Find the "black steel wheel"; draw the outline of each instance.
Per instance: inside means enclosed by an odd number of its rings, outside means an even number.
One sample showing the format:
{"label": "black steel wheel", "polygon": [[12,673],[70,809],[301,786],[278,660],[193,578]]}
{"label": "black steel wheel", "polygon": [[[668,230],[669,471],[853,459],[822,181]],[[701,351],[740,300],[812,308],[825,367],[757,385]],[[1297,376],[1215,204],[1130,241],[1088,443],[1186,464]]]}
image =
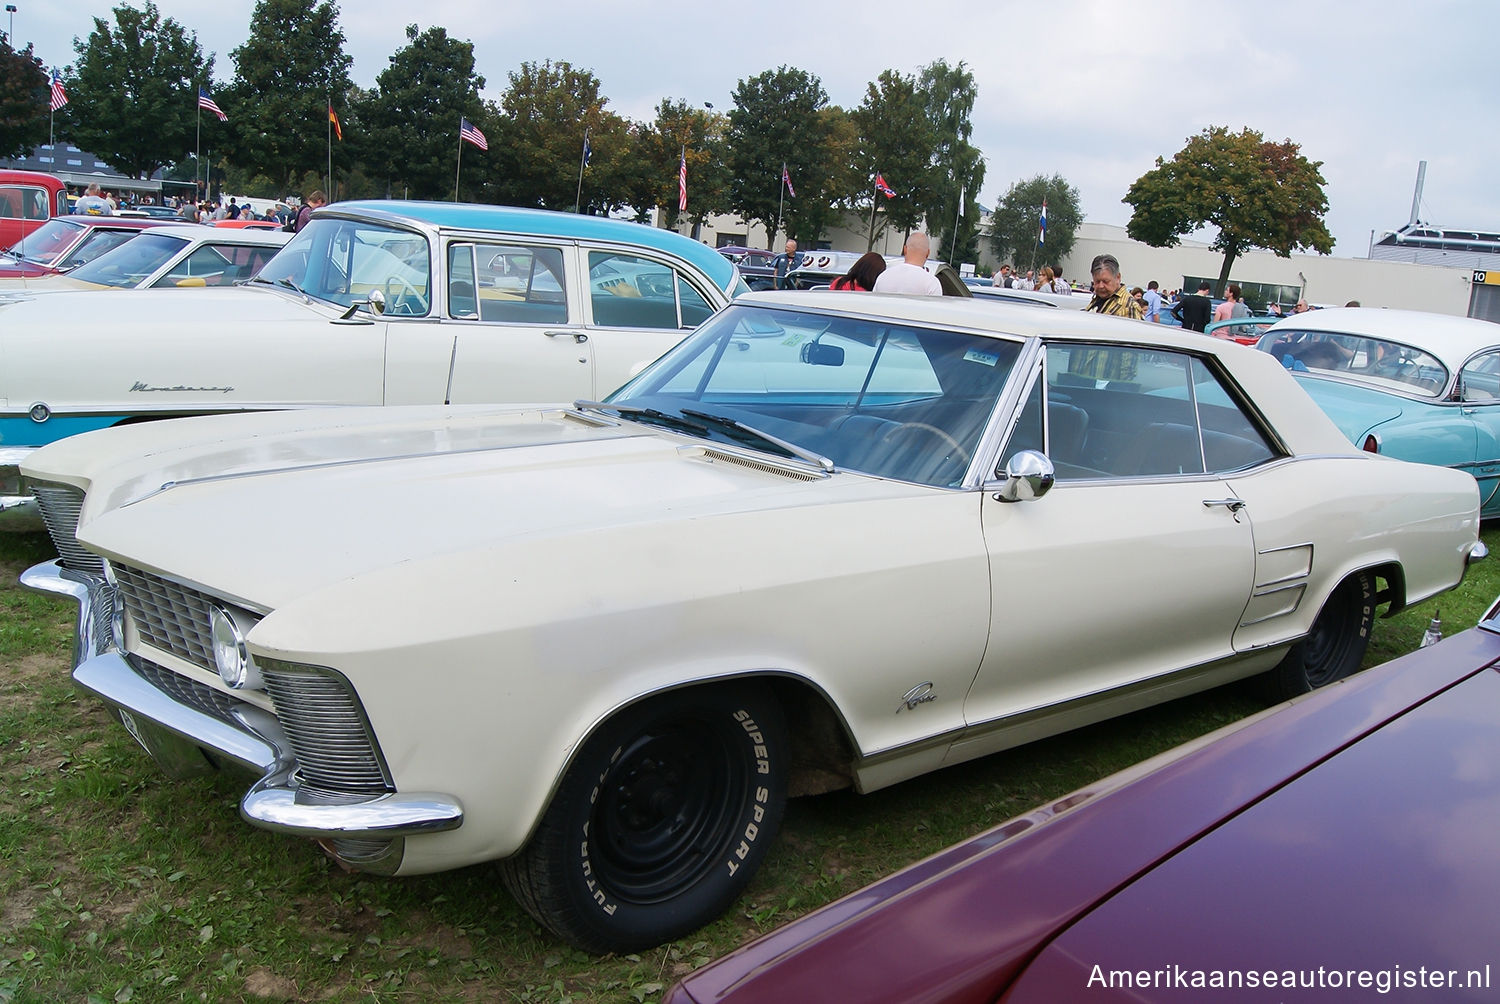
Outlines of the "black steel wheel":
{"label": "black steel wheel", "polygon": [[1306,636],[1291,649],[1283,659],[1266,677],[1275,699],[1285,700],[1337,681],[1357,671],[1364,657],[1375,612],[1375,583],[1368,573],[1361,572],[1348,577],[1335,588]]}
{"label": "black steel wheel", "polygon": [[507,887],[539,922],[573,944],[595,952],[638,950],[681,936],[716,918],[741,893],[763,858],[783,815],[786,787],[786,744],[784,717],[768,687],[752,683],[734,683],[673,692],[621,711],[584,743],[526,848],[500,865]]}

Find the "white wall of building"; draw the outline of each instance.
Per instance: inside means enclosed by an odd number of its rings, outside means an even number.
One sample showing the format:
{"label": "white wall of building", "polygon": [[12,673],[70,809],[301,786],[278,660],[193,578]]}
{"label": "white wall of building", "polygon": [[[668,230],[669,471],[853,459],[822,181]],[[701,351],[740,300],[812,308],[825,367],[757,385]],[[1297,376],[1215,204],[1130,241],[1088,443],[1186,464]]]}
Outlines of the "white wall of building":
{"label": "white wall of building", "polygon": [[[1471,272],[1469,268],[1303,254],[1281,258],[1269,252],[1253,251],[1238,258],[1232,266],[1230,281],[1270,283],[1301,287],[1309,303],[1341,306],[1353,299],[1368,307],[1390,307],[1466,316],[1469,308]],[[1127,238],[1123,227],[1101,224],[1083,223],[1071,254],[1063,261],[1065,275],[1074,280],[1086,280],[1091,260],[1100,253],[1112,253],[1121,263],[1122,278],[1127,286],[1143,286],[1155,279],[1163,290],[1179,288],[1185,276],[1218,277],[1224,256],[1203,242],[1187,241],[1175,248],[1156,248]]]}

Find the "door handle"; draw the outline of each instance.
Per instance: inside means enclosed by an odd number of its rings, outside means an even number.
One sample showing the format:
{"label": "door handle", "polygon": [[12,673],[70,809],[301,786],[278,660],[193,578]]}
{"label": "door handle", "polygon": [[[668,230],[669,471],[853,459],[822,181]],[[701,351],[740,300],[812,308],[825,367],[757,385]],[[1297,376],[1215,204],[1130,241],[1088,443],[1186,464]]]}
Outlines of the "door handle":
{"label": "door handle", "polygon": [[564,337],[562,336],[572,337],[576,344],[581,344],[586,343],[588,339],[588,335],[582,332],[568,331],[545,331],[544,335],[549,338]]}
{"label": "door handle", "polygon": [[1247,503],[1243,500],[1238,498],[1225,498],[1223,499],[1205,499],[1202,504],[1206,507],[1223,507],[1230,511],[1237,523],[1239,522],[1239,513],[1246,508]]}

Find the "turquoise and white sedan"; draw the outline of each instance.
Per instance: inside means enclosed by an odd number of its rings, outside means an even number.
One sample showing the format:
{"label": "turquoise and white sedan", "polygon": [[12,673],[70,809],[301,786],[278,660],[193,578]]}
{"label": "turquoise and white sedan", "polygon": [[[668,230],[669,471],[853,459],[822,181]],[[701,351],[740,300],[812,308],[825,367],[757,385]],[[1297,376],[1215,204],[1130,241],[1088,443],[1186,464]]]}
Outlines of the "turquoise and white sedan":
{"label": "turquoise and white sedan", "polygon": [[1500,515],[1500,324],[1474,319],[1411,311],[1364,308],[1332,308],[1290,316],[1271,327],[1257,345],[1276,356],[1353,443],[1368,452],[1454,468],[1472,474],[1479,483],[1484,518]]}
{"label": "turquoise and white sedan", "polygon": [[706,246],[670,231],[611,219],[504,207],[445,203],[359,201],[329,204],[246,284],[183,296],[173,289],[58,293],[4,306],[0,338],[0,504],[25,513],[30,501],[16,479],[18,465],[32,449],[75,433],[146,419],[332,405],[515,403],[604,396],[629,379],[746,287],[731,263]]}

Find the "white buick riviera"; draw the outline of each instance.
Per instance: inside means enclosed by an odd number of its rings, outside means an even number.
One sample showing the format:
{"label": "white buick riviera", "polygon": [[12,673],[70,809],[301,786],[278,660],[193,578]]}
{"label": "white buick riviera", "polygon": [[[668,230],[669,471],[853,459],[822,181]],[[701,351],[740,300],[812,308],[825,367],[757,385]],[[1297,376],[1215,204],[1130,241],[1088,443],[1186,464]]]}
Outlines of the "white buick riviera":
{"label": "white buick riviera", "polygon": [[252,825],[319,841],[346,866],[405,876],[497,859],[509,889],[543,925],[588,950],[634,950],[685,934],[728,908],[773,844],[787,797],[849,786],[864,791],[1252,674],[1291,696],[1357,669],[1373,618],[1453,587],[1483,552],[1473,477],[1357,451],[1270,355],[1180,330],[1077,313],[935,298],[802,291],[741,296],[608,399],[537,408],[474,405],[289,411],[128,425],[73,437],[37,451],[25,465],[62,558],[27,571],[24,583],[80,602],[76,676],[171,773],[234,767],[254,772],[240,812]]}

